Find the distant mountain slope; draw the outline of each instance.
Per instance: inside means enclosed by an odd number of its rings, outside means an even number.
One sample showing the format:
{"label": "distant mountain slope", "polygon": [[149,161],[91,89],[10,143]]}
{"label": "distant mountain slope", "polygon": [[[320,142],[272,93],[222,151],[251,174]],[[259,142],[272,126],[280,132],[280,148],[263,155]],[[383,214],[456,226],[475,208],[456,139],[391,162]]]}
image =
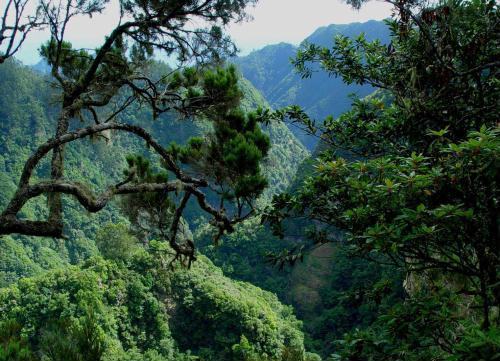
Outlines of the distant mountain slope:
{"label": "distant mountain slope", "polygon": [[266,98],[269,102],[274,103],[271,99],[276,95],[274,91],[279,83],[290,74],[291,69],[290,60],[296,52],[297,48],[291,44],[283,43],[273,45],[269,45],[259,50],[253,52],[246,56],[233,59],[244,75]]}
{"label": "distant mountain slope", "polygon": [[[295,55],[297,48],[289,44],[282,43],[274,45],[269,45],[246,56],[233,59],[234,63],[237,64],[244,77],[250,81],[264,96],[273,108],[277,108],[293,104],[297,104],[301,106],[312,116],[316,118],[322,118],[329,115],[337,116],[348,109],[351,103],[349,94],[354,93],[361,98],[373,92],[373,88],[365,86],[348,86],[338,78],[332,78],[321,72],[315,73],[311,79],[301,79],[290,63],[290,58]],[[325,46],[331,45],[336,35],[340,34],[351,37],[355,37],[364,32],[368,40],[379,39],[383,42],[389,42],[389,32],[385,23],[380,21],[370,21],[363,23],[356,23],[341,25],[332,25],[318,29],[304,41]],[[291,128],[292,132],[299,138],[308,149],[312,151],[316,145],[316,139],[305,135],[298,129]]]}

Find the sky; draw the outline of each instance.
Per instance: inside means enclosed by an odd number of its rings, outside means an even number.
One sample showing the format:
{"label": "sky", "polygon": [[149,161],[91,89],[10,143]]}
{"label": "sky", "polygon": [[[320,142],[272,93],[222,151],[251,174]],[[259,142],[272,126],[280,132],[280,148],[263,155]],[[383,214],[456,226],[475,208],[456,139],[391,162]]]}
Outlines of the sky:
{"label": "sky", "polygon": [[[266,45],[282,42],[298,44],[317,29],[322,26],[333,24],[344,24],[354,22],[364,22],[371,19],[380,20],[386,18],[390,15],[390,9],[387,4],[376,0],[369,2],[359,12],[339,0],[260,0],[255,7],[250,8],[248,12],[254,20],[230,25],[227,30],[241,51],[239,55],[245,55]],[[93,48],[99,45],[103,40],[105,35],[113,29],[118,20],[118,7],[116,1],[112,1],[103,14],[95,16],[91,19],[84,17],[73,19],[67,32],[67,39],[77,47]],[[32,33],[18,53],[17,58],[26,64],[36,64],[40,59],[37,50],[42,42],[48,39],[48,32]],[[2,4],[7,0],[0,0],[0,9]]]}
{"label": "sky", "polygon": [[390,16],[390,6],[380,1],[370,1],[359,11],[355,10],[340,0],[260,0],[257,6],[249,11],[255,20],[250,22],[235,24],[230,27],[229,31],[244,55],[253,50],[258,49],[266,45],[282,42],[291,43],[297,45],[319,27],[334,24],[343,24],[355,22],[365,22],[372,19],[381,20]]}

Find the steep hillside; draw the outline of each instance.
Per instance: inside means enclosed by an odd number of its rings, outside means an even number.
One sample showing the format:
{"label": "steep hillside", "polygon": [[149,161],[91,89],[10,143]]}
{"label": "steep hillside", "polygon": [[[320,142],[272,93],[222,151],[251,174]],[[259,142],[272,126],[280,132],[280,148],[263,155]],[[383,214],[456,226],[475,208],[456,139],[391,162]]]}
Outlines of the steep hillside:
{"label": "steep hillside", "polygon": [[[192,268],[171,270],[169,266],[170,249],[164,243],[152,241],[146,249],[128,232],[128,228],[115,203],[95,215],[89,215],[67,196],[65,200],[65,240],[20,236],[0,236],[0,359],[47,360],[60,361],[128,360],[133,361],[231,360],[306,361],[300,322],[295,317],[291,308],[280,303],[276,296],[255,286],[228,278],[205,257],[200,255]],[[55,99],[59,95],[46,76],[15,62],[8,62],[0,67],[0,86],[11,91],[0,93],[0,207],[4,207],[13,192],[24,162],[38,144],[51,137],[57,110]],[[100,189],[119,177],[125,166],[124,155],[132,153],[148,154],[139,143],[127,137],[110,134],[108,140],[94,139],[73,144],[67,150],[67,176],[86,183],[94,189]],[[283,124],[266,127],[273,143],[265,168],[271,186],[262,202],[273,193],[288,187],[295,170],[308,153]],[[123,115],[127,121],[141,123],[165,146],[174,141],[181,143],[190,136],[203,134],[207,124],[175,120],[170,114],[154,121],[144,109],[132,108]],[[242,89],[246,97],[243,106],[249,109],[257,105],[265,105],[262,97],[249,82],[242,80]],[[45,205],[42,199],[26,206],[22,215],[33,219],[45,217]],[[35,179],[47,178],[49,166],[45,160],[36,170]],[[108,245],[108,251],[103,250],[102,244]],[[193,218],[201,214],[192,211]],[[254,233],[252,242],[258,242]],[[72,127],[80,126],[77,120]],[[103,260],[101,254],[111,259]],[[194,219],[187,219],[195,226]],[[158,64],[158,72],[164,65]]]}
{"label": "steep hillside", "polygon": [[[347,86],[339,78],[330,78],[322,72],[315,73],[311,79],[303,79],[295,73],[289,59],[295,55],[297,48],[289,44],[281,43],[274,45],[267,46],[244,57],[233,59],[243,74],[264,96],[273,108],[277,108],[294,104],[301,105],[312,117],[322,118],[328,115],[337,116],[350,108],[351,102],[349,94],[355,93],[358,97],[363,97],[371,93],[373,89],[367,86]],[[388,42],[389,32],[385,23],[378,21],[369,21],[365,23],[356,23],[341,25],[332,25],[320,28],[303,41],[325,46],[331,45],[335,36],[339,34],[354,38],[364,32],[368,40],[379,39],[383,42]],[[316,138],[306,136],[299,130],[292,127],[292,131],[306,146],[311,152],[314,148],[317,142]]]}
{"label": "steep hillside", "polygon": [[300,324],[293,315],[290,308],[281,304],[274,295],[249,284],[230,280],[206,258],[201,257],[191,270],[181,269],[170,271],[161,264],[166,251],[160,243],[153,243],[148,252],[139,249],[127,263],[105,260],[99,257],[89,259],[79,267],[69,266],[22,280],[0,291],[0,360],[12,360],[93,361],[97,360],[174,361],[203,360],[207,361],[232,360],[307,361]]}
{"label": "steep hillside", "polygon": [[271,103],[274,106],[275,89],[280,82],[290,74],[290,58],[293,57],[297,49],[293,45],[286,43],[281,43],[273,45],[269,45],[259,50],[254,51],[246,56],[232,59],[244,75]]}
{"label": "steep hillside", "polygon": [[[38,144],[51,137],[57,109],[54,105],[58,90],[51,88],[49,78],[15,62],[7,62],[0,67],[0,87],[12,91],[0,93],[0,207],[4,206],[13,192],[24,162]],[[116,223],[123,220],[114,204],[107,207],[100,213],[89,215],[67,196],[65,211],[68,222],[65,228],[67,240],[35,239],[28,237],[1,237],[0,244],[3,251],[0,255],[0,286],[8,284],[20,277],[36,274],[39,270],[51,268],[69,262],[75,263],[95,253],[93,240],[96,230],[105,223]],[[85,182],[95,189],[101,189],[120,176],[125,166],[125,154],[144,153],[144,149],[136,140],[112,134],[109,140],[95,139],[72,144],[67,150],[67,177]],[[266,129],[270,136],[273,146],[265,167],[270,186],[267,196],[288,186],[298,166],[307,155],[306,151],[283,124],[273,125]],[[191,136],[204,133],[205,125],[197,122],[177,121],[168,114],[155,121],[144,108],[131,108],[123,116],[130,122],[138,122],[151,132],[164,146],[173,141],[181,143]],[[264,103],[263,97],[249,83],[242,81],[242,87],[246,97],[245,103],[248,108]],[[25,216],[32,218],[43,218],[45,208],[42,201],[29,203],[23,210]],[[48,162],[44,161],[37,170],[36,177],[43,178],[48,175]],[[191,223],[200,213],[193,210]],[[158,63],[156,71],[161,71],[164,65]],[[80,126],[76,120],[73,127]]]}

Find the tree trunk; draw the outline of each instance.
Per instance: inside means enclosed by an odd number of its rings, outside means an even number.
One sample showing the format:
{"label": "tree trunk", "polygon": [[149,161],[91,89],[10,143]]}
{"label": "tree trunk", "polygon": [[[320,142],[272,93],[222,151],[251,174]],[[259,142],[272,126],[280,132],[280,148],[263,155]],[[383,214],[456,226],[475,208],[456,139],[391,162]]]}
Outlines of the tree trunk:
{"label": "tree trunk", "polygon": [[[49,215],[48,221],[51,223],[57,223],[58,227],[62,230],[63,225],[62,218],[62,195],[59,193],[51,193],[48,195]],[[65,144],[61,144],[53,149],[53,153],[51,163],[51,179],[54,181],[62,179],[64,175],[64,156]],[[57,138],[68,132],[69,127],[70,115],[69,108],[64,106],[59,117],[55,137]]]}

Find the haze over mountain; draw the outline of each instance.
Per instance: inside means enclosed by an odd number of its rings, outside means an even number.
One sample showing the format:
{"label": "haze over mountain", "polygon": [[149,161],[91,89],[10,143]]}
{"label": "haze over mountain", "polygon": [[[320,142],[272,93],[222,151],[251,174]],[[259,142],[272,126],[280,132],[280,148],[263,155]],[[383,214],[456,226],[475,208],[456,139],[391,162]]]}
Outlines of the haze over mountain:
{"label": "haze over mountain", "polygon": [[[298,47],[287,43],[280,43],[273,45],[269,45],[246,56],[233,59],[243,74],[264,96],[274,109],[294,104],[300,105],[312,117],[321,119],[329,115],[337,116],[350,108],[351,101],[348,95],[352,93],[359,97],[363,97],[374,91],[370,86],[346,85],[340,78],[332,78],[323,72],[314,73],[311,79],[303,79],[295,71],[290,61],[296,54]],[[303,41],[306,42],[326,46],[332,45],[336,35],[342,35],[354,38],[364,33],[368,40],[378,39],[384,43],[389,43],[389,31],[387,25],[381,21],[367,21],[369,22],[337,25],[333,24],[329,26],[319,28]],[[301,130],[291,127],[292,132],[298,137],[309,150],[313,150],[317,142],[316,138],[305,135]]]}

